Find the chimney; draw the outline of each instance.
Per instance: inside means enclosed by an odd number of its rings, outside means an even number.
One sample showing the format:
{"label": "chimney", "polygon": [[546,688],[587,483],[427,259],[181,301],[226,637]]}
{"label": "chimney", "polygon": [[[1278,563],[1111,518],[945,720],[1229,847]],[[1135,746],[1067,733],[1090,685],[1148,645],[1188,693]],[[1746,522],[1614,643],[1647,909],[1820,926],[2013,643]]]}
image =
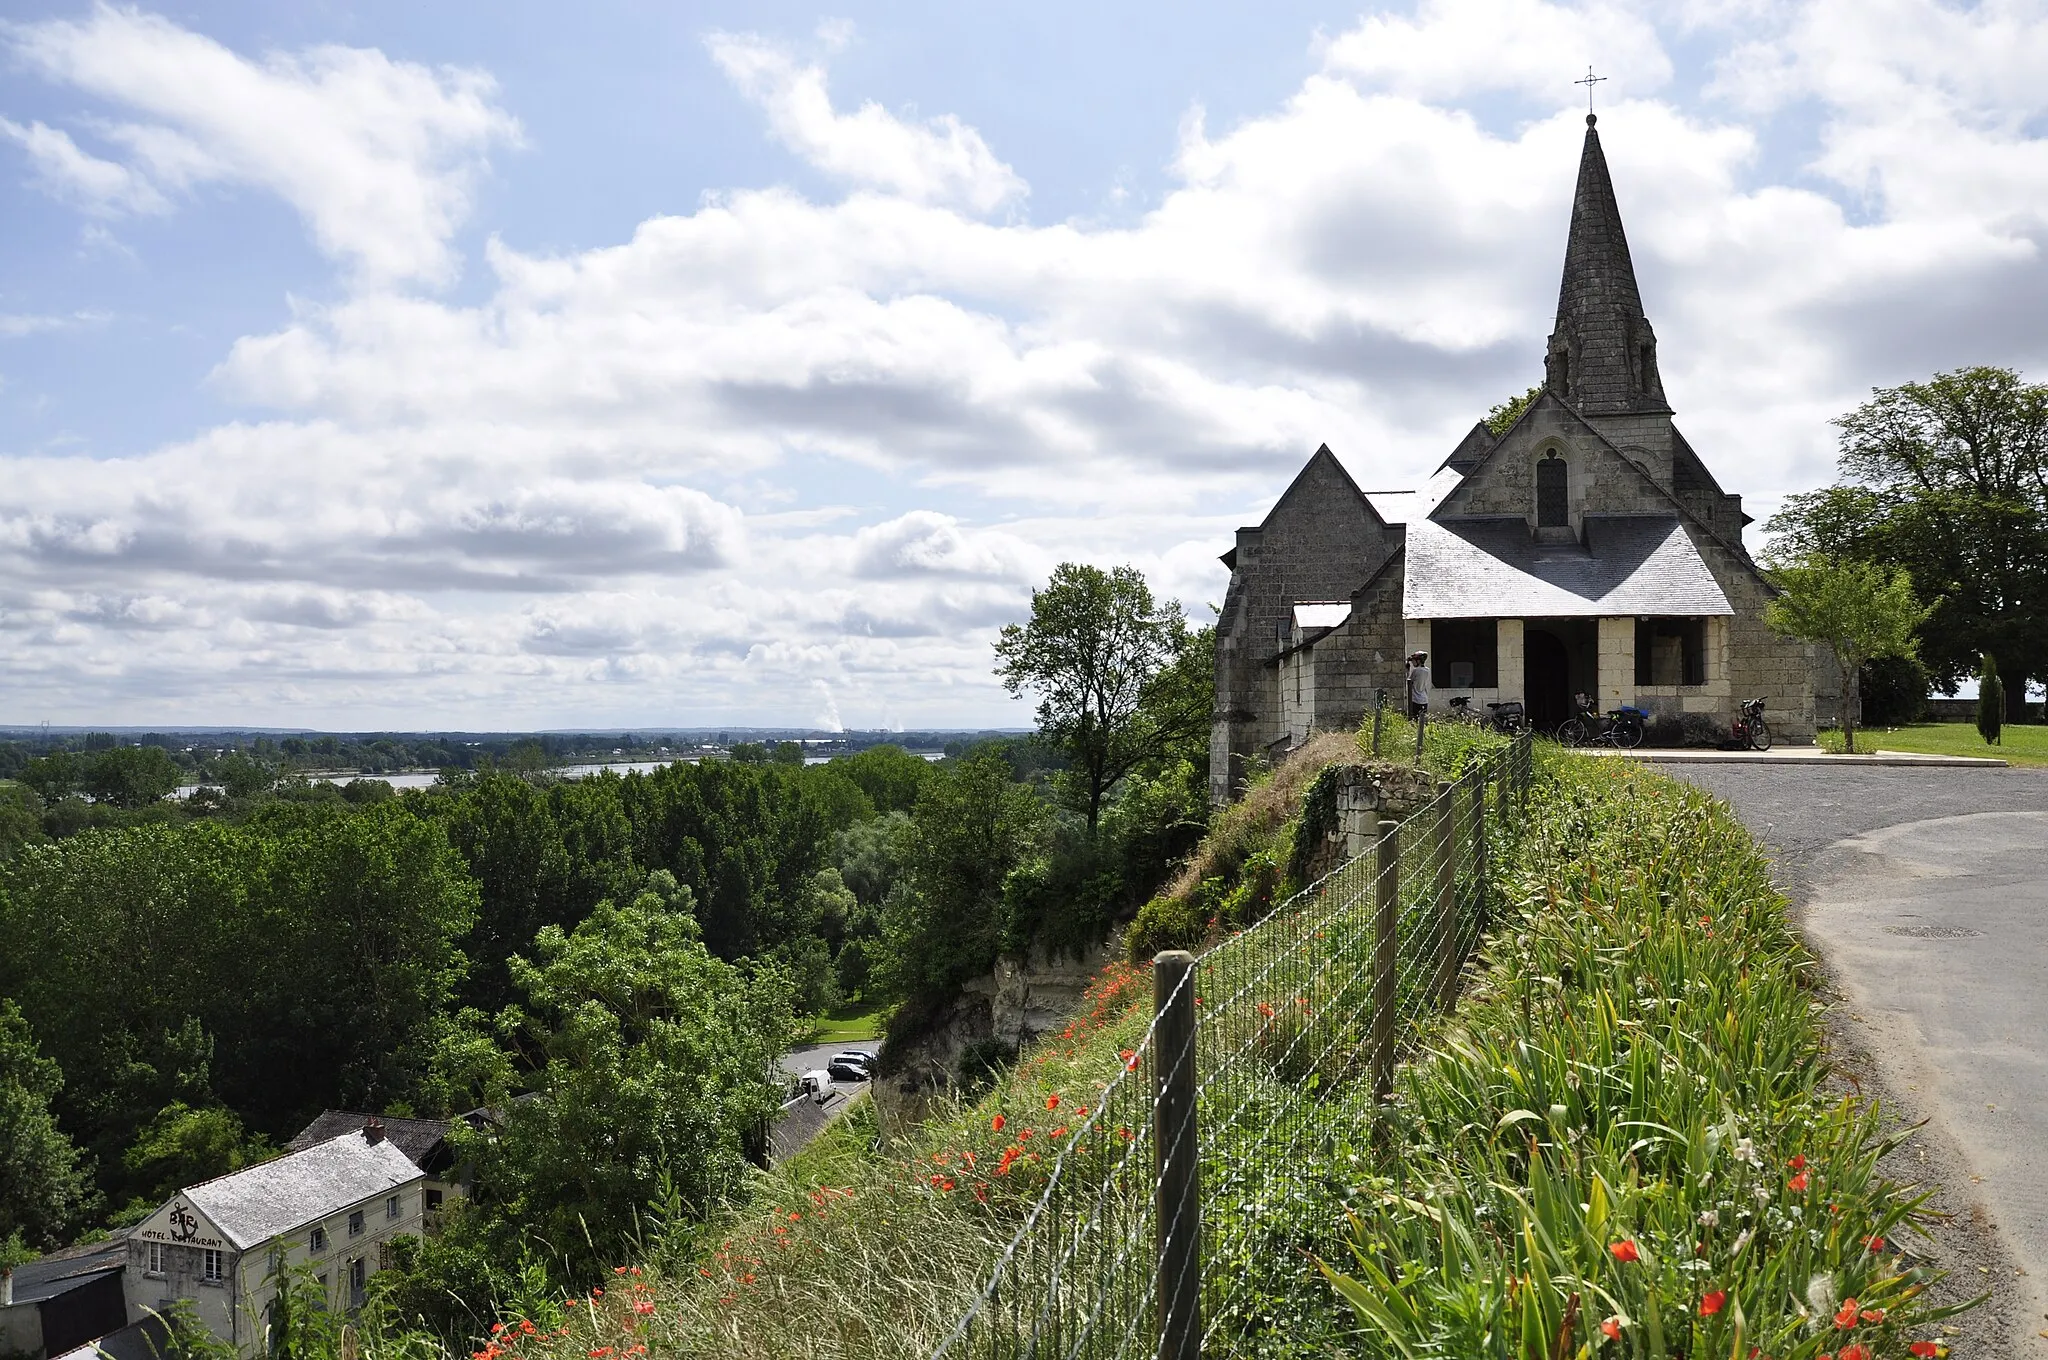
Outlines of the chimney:
{"label": "chimney", "polygon": [[366,1143],[373,1146],[383,1141],[385,1136],[384,1127],[379,1119],[373,1116],[365,1122],[362,1132]]}

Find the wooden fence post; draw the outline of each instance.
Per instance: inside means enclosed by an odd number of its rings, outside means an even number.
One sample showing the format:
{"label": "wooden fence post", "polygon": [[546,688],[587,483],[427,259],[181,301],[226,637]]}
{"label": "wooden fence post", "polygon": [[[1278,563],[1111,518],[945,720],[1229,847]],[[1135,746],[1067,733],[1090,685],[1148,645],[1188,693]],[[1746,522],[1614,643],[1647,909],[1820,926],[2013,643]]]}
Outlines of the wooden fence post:
{"label": "wooden fence post", "polygon": [[1470,775],[1470,812],[1473,840],[1473,914],[1476,930],[1482,938],[1489,924],[1488,900],[1489,849],[1486,828],[1486,781],[1483,767],[1478,767]]}
{"label": "wooden fence post", "polygon": [[1156,1290],[1158,1327],[1156,1360],[1200,1360],[1202,1333],[1200,1314],[1201,1268],[1196,1054],[1195,957],[1186,951],[1166,951],[1155,956],[1155,1073],[1154,1140],[1156,1149],[1155,1232]]}
{"label": "wooden fence post", "polygon": [[1384,823],[1376,853],[1376,898],[1372,1020],[1371,1024],[1373,1093],[1376,1104],[1383,1104],[1391,1094],[1395,1055],[1395,1026],[1397,995],[1399,887],[1401,824]]}
{"label": "wooden fence post", "polygon": [[1377,760],[1381,756],[1382,734],[1386,697],[1384,687],[1375,691],[1375,705],[1372,729],[1371,752],[1373,758]]}
{"label": "wooden fence post", "polygon": [[1459,947],[1461,934],[1456,888],[1460,842],[1457,785],[1448,781],[1438,780],[1435,801],[1438,807],[1435,874],[1436,968],[1432,997],[1438,1009],[1448,1009],[1452,1001],[1460,966]]}

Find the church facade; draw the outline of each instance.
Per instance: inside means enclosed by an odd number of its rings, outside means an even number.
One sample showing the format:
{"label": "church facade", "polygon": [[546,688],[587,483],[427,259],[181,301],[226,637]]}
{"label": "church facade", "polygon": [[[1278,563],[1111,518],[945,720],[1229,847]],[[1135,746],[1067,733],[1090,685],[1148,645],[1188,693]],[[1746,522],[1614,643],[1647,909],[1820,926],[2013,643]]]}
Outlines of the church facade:
{"label": "church facade", "polygon": [[1236,795],[1251,761],[1274,758],[1316,731],[1356,727],[1382,690],[1399,706],[1407,654],[1427,651],[1434,679],[1433,713],[1461,694],[1483,715],[1487,701],[1521,701],[1540,731],[1569,718],[1574,694],[1592,694],[1602,711],[1624,704],[1729,728],[1741,699],[1764,697],[1767,720],[1781,739],[1805,740],[1836,714],[1840,686],[1810,646],[1775,635],[1761,617],[1773,591],[1744,546],[1741,497],[1724,491],[1673,422],[1594,119],[1588,116],[1554,330],[1546,347],[1544,387],[1501,435],[1478,423],[1420,491],[1364,492],[1326,445],[1315,453],[1259,526],[1240,529],[1224,561],[1232,573],[1219,623],[1210,793],[1219,802]]}

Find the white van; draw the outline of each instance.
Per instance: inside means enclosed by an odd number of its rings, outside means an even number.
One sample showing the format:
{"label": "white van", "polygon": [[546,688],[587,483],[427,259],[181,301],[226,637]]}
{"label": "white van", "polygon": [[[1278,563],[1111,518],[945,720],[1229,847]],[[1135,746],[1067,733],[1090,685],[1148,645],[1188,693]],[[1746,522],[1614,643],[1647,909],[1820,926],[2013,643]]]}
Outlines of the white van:
{"label": "white van", "polygon": [[834,1091],[833,1082],[828,1072],[821,1070],[812,1070],[803,1074],[799,1081],[799,1091],[817,1104],[822,1105],[828,1102]]}

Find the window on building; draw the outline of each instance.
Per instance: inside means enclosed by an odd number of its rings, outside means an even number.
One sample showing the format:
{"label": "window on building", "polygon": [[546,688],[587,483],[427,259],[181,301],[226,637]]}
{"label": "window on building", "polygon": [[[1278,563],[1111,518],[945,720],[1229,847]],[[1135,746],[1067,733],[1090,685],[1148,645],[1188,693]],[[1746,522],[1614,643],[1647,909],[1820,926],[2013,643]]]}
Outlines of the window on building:
{"label": "window on building", "polygon": [[149,1242],[146,1246],[146,1266],[145,1273],[150,1276],[162,1276],[166,1274],[166,1245],[158,1242]]}
{"label": "window on building", "polygon": [[205,1283],[218,1284],[224,1279],[224,1252],[219,1249],[202,1249],[202,1279]]}
{"label": "window on building", "polygon": [[363,1211],[359,1210],[350,1213],[348,1217],[348,1235],[353,1238],[362,1234],[365,1229],[365,1220]]}
{"label": "window on building", "polygon": [[387,1198],[385,1207],[386,1219],[396,1220],[400,1215],[400,1196],[392,1195]]}
{"label": "window on building", "polygon": [[1491,688],[1498,686],[1497,641],[1497,621],[1493,619],[1453,619],[1431,621],[1430,665],[1434,684],[1448,689]]}
{"label": "window on building", "polygon": [[364,1258],[357,1257],[349,1261],[349,1277],[350,1307],[361,1307],[365,1299],[366,1265]]}
{"label": "window on building", "polygon": [[438,1211],[443,1205],[443,1193],[440,1189],[429,1188],[424,1191],[424,1209],[428,1212]]}
{"label": "window on building", "polygon": [[1636,626],[1635,653],[1635,683],[1640,686],[1687,686],[1705,684],[1705,619],[1672,617],[1639,619]]}
{"label": "window on building", "polygon": [[324,1226],[315,1226],[309,1232],[309,1250],[316,1253],[323,1252],[328,1248],[328,1240]]}
{"label": "window on building", "polygon": [[1553,449],[1538,463],[1536,469],[1536,503],[1538,527],[1570,527],[1567,463]]}

